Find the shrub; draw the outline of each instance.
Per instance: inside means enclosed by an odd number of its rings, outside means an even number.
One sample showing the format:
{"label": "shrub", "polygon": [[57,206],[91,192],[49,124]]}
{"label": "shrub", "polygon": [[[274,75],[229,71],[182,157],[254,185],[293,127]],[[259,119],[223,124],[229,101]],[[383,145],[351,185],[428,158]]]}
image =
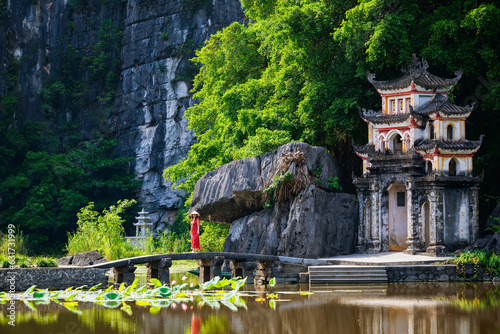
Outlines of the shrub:
{"label": "shrub", "polygon": [[37,257],[34,261],[35,268],[36,267],[57,267],[58,265],[55,259],[48,257]]}
{"label": "shrub", "polygon": [[5,256],[1,255],[0,256],[0,268],[9,268],[10,266],[9,260]]}
{"label": "shrub", "polygon": [[169,33],[167,32],[161,32],[160,34],[160,38],[165,39],[163,40],[167,40],[169,37]]}
{"label": "shrub", "polygon": [[127,208],[136,203],[136,200],[119,200],[117,206],[110,206],[109,210],[103,210],[102,214],[93,210],[94,203],[90,203],[86,207],[82,208],[78,214],[78,226],[77,231],[73,234],[69,234],[69,238],[67,246],[68,254],[72,255],[76,253],[97,250],[108,260],[118,259],[124,257],[128,254],[135,254],[136,250],[132,245],[128,244],[124,238],[124,230],[122,224],[124,221],[121,216]]}
{"label": "shrub", "polygon": [[229,231],[229,225],[225,224],[216,223],[208,222],[201,222],[202,229],[202,233],[200,235],[200,244],[202,252],[222,252],[225,239]]}
{"label": "shrub", "polygon": [[479,249],[477,250],[462,252],[459,257],[455,260],[458,265],[462,265],[468,263],[481,264],[482,268],[485,272],[496,276],[500,276],[500,256],[495,254],[494,252],[483,249]]}

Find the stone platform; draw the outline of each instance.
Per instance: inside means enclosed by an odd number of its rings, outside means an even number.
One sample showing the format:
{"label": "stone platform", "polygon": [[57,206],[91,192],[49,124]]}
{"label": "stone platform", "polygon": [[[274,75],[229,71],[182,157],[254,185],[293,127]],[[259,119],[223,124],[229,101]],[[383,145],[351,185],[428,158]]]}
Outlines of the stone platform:
{"label": "stone platform", "polygon": [[[494,278],[487,275],[479,268],[475,268],[473,264],[464,266],[461,270],[454,264],[449,264],[443,263],[452,257],[433,257],[425,255],[409,255],[397,252],[386,252],[388,253],[368,254],[355,254],[319,259],[317,261],[325,261],[327,264],[312,265],[308,267],[308,273],[300,273],[300,282],[308,282],[312,284],[323,283],[358,283],[358,281],[379,283],[381,274],[372,272],[374,268],[385,268],[385,273],[384,278],[388,283],[395,282],[452,282],[475,281],[490,281]],[[361,271],[366,271],[366,274],[361,274]]]}
{"label": "stone platform", "polygon": [[369,254],[353,254],[320,259],[325,261],[331,265],[387,265],[385,266],[394,265],[419,265],[443,262],[452,258],[450,257],[439,257],[424,255],[410,255],[399,252],[383,252],[385,253]]}

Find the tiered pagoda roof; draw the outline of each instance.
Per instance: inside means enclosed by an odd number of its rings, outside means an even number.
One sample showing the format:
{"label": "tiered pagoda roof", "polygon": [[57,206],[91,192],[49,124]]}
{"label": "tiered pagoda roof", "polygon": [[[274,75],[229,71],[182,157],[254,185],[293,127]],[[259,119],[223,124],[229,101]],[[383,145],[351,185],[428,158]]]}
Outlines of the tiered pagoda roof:
{"label": "tiered pagoda roof", "polygon": [[458,106],[453,104],[448,101],[448,96],[440,93],[437,93],[431,100],[419,107],[413,111],[418,114],[427,116],[434,113],[438,113],[445,116],[457,116],[468,117],[474,107],[474,103],[470,106]]}
{"label": "tiered pagoda roof", "polygon": [[430,153],[436,150],[436,149],[441,150],[452,151],[460,150],[470,152],[476,152],[482,144],[483,137],[482,135],[478,141],[462,140],[457,141],[447,140],[433,140],[427,139],[415,145],[415,151],[422,153]]}
{"label": "tiered pagoda roof", "polygon": [[411,63],[401,69],[402,74],[399,78],[385,81],[374,81],[375,75],[371,73],[368,73],[368,81],[373,84],[376,89],[384,91],[404,89],[410,87],[412,83],[428,90],[448,90],[454,86],[460,79],[463,73],[462,70],[455,72],[456,77],[451,79],[441,78],[432,74],[427,71],[428,64],[425,60],[419,61],[414,53]]}
{"label": "tiered pagoda roof", "polygon": [[386,114],[381,111],[364,111],[360,110],[360,115],[362,119],[373,124],[388,124],[399,123],[407,121],[410,117],[410,113]]}
{"label": "tiered pagoda roof", "polygon": [[458,116],[468,118],[474,107],[474,103],[470,106],[458,106],[450,103],[447,96],[438,92],[431,100],[416,108],[415,111],[410,105],[410,111],[405,113],[385,114],[381,111],[360,111],[360,115],[362,119],[373,124],[390,124],[406,122],[411,117],[418,120],[422,120],[427,118],[433,114],[439,114],[440,116],[449,117]]}

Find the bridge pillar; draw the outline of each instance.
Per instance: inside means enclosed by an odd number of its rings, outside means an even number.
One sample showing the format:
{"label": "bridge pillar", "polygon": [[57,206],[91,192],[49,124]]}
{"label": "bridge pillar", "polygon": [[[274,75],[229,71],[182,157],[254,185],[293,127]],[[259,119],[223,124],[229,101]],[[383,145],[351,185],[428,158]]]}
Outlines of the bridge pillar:
{"label": "bridge pillar", "polygon": [[168,284],[170,283],[169,274],[169,269],[172,264],[172,260],[169,258],[165,258],[155,261],[151,261],[146,263],[147,271],[147,279],[148,283],[151,278],[155,278],[159,280],[163,284],[167,283]]}
{"label": "bridge pillar", "polygon": [[135,269],[136,269],[134,265],[129,264],[127,265],[113,268],[114,278],[114,284],[120,284],[124,282],[129,285],[132,284],[135,278]]}
{"label": "bridge pillar", "polygon": [[199,259],[198,264],[200,267],[199,283],[203,283],[208,281],[216,276],[221,276],[222,273],[221,268],[223,264],[225,258],[222,256],[216,256],[211,259]]}
{"label": "bridge pillar", "polygon": [[256,273],[254,279],[254,285],[267,285],[271,279],[271,268],[274,262],[272,261],[258,261],[257,259],[256,264]]}
{"label": "bridge pillar", "polygon": [[230,263],[231,273],[231,277],[233,278],[238,277],[238,276],[243,278],[248,277],[246,281],[251,282],[254,280],[254,271],[256,267],[256,263],[254,262],[232,260]]}

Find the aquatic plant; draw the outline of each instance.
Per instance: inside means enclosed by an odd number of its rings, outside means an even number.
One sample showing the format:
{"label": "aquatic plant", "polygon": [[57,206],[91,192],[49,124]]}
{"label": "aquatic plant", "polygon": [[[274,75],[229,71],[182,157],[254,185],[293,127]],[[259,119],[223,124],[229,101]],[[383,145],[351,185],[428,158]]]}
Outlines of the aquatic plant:
{"label": "aquatic plant", "polygon": [[[154,314],[168,308],[175,309],[179,306],[184,310],[188,310],[188,305],[192,308],[195,303],[198,309],[205,305],[213,309],[219,309],[222,305],[235,312],[240,308],[247,309],[245,300],[241,297],[248,297],[257,292],[241,292],[240,290],[246,283],[247,278],[236,278],[228,279],[216,277],[209,281],[201,284],[194,288],[190,287],[188,283],[176,284],[175,280],[167,284],[163,284],[157,279],[150,279],[149,284],[139,287],[137,278],[129,287],[123,282],[117,289],[113,284],[102,290],[101,283],[86,290],[86,286],[75,288],[71,287],[65,290],[55,291],[50,291],[46,289],[36,289],[36,285],[31,287],[23,293],[11,294],[0,292],[0,304],[4,304],[10,300],[22,300],[28,308],[35,310],[36,304],[47,304],[53,302],[77,314],[82,314],[78,308],[78,302],[92,302],[107,308],[117,308],[130,315],[132,314],[131,303],[135,303],[138,306],[149,307],[150,313]],[[278,294],[272,294],[263,300],[270,300],[269,305],[274,309],[278,300]]]}

